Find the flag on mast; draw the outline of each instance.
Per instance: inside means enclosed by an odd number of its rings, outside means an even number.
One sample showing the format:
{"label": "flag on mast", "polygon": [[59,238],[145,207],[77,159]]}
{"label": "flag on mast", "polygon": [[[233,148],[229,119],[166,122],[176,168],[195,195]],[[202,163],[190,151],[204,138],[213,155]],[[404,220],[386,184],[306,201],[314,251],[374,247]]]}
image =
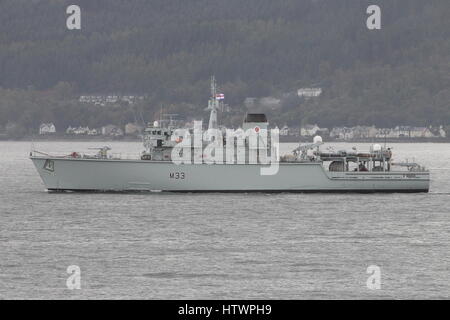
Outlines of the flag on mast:
{"label": "flag on mast", "polygon": [[216,94],[216,100],[224,100],[225,97],[224,94]]}

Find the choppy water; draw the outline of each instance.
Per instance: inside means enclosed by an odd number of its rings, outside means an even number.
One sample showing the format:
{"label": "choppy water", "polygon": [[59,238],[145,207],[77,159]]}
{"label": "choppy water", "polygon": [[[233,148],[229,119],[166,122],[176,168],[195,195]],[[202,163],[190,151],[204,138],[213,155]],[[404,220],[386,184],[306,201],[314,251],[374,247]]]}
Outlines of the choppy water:
{"label": "choppy water", "polygon": [[[450,144],[393,144],[397,160],[414,158],[432,169],[431,193],[427,194],[180,194],[160,193],[138,194],[109,194],[47,193],[27,155],[31,143],[21,142],[0,142],[0,298],[73,298],[218,299],[277,298],[281,299],[326,298],[336,299],[359,298],[450,298]],[[103,144],[88,142],[40,142],[38,148],[47,151],[73,151]],[[81,290],[68,290],[66,286],[68,265],[78,265],[81,269]],[[369,290],[366,285],[368,265],[378,265],[381,269],[381,290]],[[124,153],[139,153],[140,143],[108,143],[116,151]]]}

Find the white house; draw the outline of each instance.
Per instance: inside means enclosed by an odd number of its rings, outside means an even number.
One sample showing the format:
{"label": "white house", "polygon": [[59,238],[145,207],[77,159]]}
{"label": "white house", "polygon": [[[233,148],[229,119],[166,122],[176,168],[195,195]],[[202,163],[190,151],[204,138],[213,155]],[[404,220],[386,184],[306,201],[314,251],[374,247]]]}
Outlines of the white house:
{"label": "white house", "polygon": [[297,92],[299,97],[310,98],[317,97],[321,95],[322,91],[322,89],[320,88],[299,88]]}
{"label": "white house", "polygon": [[404,137],[410,137],[410,133],[411,129],[409,126],[396,126],[394,130],[398,132],[398,136],[399,138]]}
{"label": "white house", "polygon": [[439,134],[441,138],[445,138],[446,136],[446,132],[443,127],[442,124],[439,129]]}
{"label": "white house", "polygon": [[373,126],[357,126],[351,129],[353,129],[353,137],[356,138],[373,138],[377,136],[378,130]]}
{"label": "white house", "polygon": [[120,128],[114,125],[108,125],[103,127],[102,128],[101,133],[103,134],[101,135],[116,136],[123,136],[124,134],[123,130]]}
{"label": "white house", "polygon": [[88,134],[90,130],[89,127],[83,127],[81,126],[77,128],[72,132],[76,135],[84,135]]}
{"label": "white house", "polygon": [[288,136],[289,134],[289,128],[286,124],[281,130],[280,128],[279,135],[282,136]]}
{"label": "white house", "polygon": [[56,129],[54,124],[52,123],[44,123],[40,125],[39,130],[39,134],[42,135],[48,134],[52,134],[56,133]]}
{"label": "white house", "polygon": [[133,104],[139,100],[144,100],[146,96],[127,95],[121,96],[116,94],[113,94],[109,95],[83,95],[79,97],[79,102],[83,103],[87,103],[101,106],[105,106],[108,104],[115,104],[120,101],[128,102],[129,104]]}
{"label": "white house", "polygon": [[387,128],[378,128],[375,137],[378,138],[399,138],[399,131],[395,130],[397,129]]}
{"label": "white house", "polygon": [[317,132],[321,130],[321,129],[317,124],[311,125],[307,124],[307,125],[301,127],[300,134],[302,136],[313,136],[317,134]]}
{"label": "white house", "polygon": [[103,135],[110,135],[117,127],[114,125],[108,124],[110,125],[103,126],[101,129],[102,136]]}
{"label": "white house", "polygon": [[410,137],[415,138],[431,138],[436,136],[431,132],[432,131],[428,128],[424,127],[412,127],[410,131]]}
{"label": "white house", "polygon": [[76,128],[72,128],[70,125],[66,130],[66,134],[70,134],[68,135],[73,134],[75,133],[73,132],[77,129]]}
{"label": "white house", "polygon": [[341,127],[336,127],[335,129],[334,127],[330,133],[330,137],[343,140],[350,140],[354,138],[354,133],[353,128]]}

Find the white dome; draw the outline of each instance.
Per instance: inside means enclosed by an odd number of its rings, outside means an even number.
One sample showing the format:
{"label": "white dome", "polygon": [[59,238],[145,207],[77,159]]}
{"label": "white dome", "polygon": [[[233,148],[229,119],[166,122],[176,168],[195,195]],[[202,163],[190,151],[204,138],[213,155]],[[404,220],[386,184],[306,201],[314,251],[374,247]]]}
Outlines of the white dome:
{"label": "white dome", "polygon": [[382,150],[382,148],[380,144],[375,144],[372,146],[372,150],[375,152],[378,152]]}
{"label": "white dome", "polygon": [[159,122],[158,121],[154,121],[153,126],[155,127],[159,127]]}
{"label": "white dome", "polygon": [[323,141],[321,136],[315,136],[313,139],[313,143],[317,144],[318,143],[322,143]]}

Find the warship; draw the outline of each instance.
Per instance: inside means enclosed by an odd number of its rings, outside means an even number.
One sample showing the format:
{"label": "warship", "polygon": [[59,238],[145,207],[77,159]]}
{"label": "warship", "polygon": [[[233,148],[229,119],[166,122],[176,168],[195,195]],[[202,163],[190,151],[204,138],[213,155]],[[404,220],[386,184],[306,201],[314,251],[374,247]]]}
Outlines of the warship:
{"label": "warship", "polygon": [[265,114],[249,113],[245,115],[242,127],[233,131],[219,126],[217,119],[218,112],[223,106],[223,95],[217,93],[216,82],[212,77],[211,88],[211,96],[207,108],[210,112],[208,131],[202,132],[201,122],[192,128],[176,128],[172,121],[155,121],[146,127],[143,134],[144,151],[138,157],[131,159],[112,154],[109,147],[101,147],[96,154],[85,154],[78,152],[59,155],[46,153],[36,150],[30,151],[30,157],[48,191],[132,192],[145,191],[188,192],[390,192],[429,192],[430,174],[426,168],[414,162],[394,162],[391,148],[378,144],[374,144],[364,152],[353,150],[335,150],[329,146],[325,151],[321,136],[316,136],[311,143],[299,144],[289,155],[280,156],[277,129],[270,129]]}

